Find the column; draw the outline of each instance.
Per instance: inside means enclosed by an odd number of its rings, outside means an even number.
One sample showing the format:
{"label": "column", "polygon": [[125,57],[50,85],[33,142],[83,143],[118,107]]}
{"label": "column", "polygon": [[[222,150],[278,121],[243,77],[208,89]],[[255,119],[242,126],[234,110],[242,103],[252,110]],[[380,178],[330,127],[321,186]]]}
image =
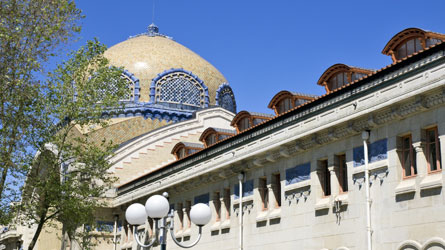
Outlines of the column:
{"label": "column", "polygon": [[335,161],[337,160],[335,156],[336,155],[331,155],[329,156],[328,157],[328,169],[330,173],[331,194],[333,196],[331,197],[336,197],[339,193],[339,181],[337,177],[337,174],[339,170],[339,166],[338,162]]}
{"label": "column", "polygon": [[427,175],[428,170],[427,169],[427,163],[426,158],[424,152],[424,145],[423,143],[419,141],[412,144],[413,147],[415,151],[416,156],[416,160],[417,172],[418,176],[422,177]]}

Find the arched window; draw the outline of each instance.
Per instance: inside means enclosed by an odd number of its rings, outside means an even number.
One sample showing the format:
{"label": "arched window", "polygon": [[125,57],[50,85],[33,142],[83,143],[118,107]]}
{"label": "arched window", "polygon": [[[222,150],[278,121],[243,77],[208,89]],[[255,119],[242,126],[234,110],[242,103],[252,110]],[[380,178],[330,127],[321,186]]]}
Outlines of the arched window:
{"label": "arched window", "polygon": [[251,120],[247,117],[243,118],[238,122],[238,127],[240,131],[243,131],[249,128],[250,126],[250,121],[248,120]]}
{"label": "arched window", "polygon": [[185,147],[181,147],[177,152],[176,155],[178,159],[181,159],[185,157],[186,155],[186,151]]}
{"label": "arched window", "polygon": [[230,95],[226,94],[222,96],[221,101],[221,107],[234,113],[236,113],[236,106],[234,102],[232,97]]}
{"label": "arched window", "polygon": [[208,147],[218,142],[219,141],[224,139],[237,133],[236,132],[236,131],[228,129],[216,128],[210,127],[205,130],[204,130],[199,139],[199,141],[203,142],[205,145],[205,147]]}
{"label": "arched window", "polygon": [[325,87],[327,92],[333,91],[342,87],[343,86],[360,79],[367,75],[373,73],[373,71],[366,69],[355,67],[350,66],[343,64],[334,64],[325,71],[319,79],[317,84]]}
{"label": "arched window", "polygon": [[281,100],[278,105],[277,109],[279,114],[283,113],[291,109],[292,107],[292,103],[290,98],[286,98],[282,100]]}
{"label": "arched window", "polygon": [[397,246],[397,250],[420,250],[422,248],[421,243],[420,245],[417,241],[411,240],[408,240],[404,241]]}
{"label": "arched window", "polygon": [[221,84],[216,92],[216,105],[220,106],[225,109],[234,113],[236,113],[236,103],[233,91],[232,90],[228,83],[225,83]]}
{"label": "arched window", "polygon": [[328,84],[329,89],[336,89],[341,87],[349,82],[347,74],[347,72],[343,72],[339,73],[329,79]]}
{"label": "arched window", "polygon": [[274,115],[260,113],[244,111],[241,111],[234,117],[231,123],[231,126],[234,126],[237,130],[238,134],[239,133],[253,126],[255,126],[270,119],[274,117]]}
{"label": "arched window", "polygon": [[196,106],[201,106],[201,95],[203,91],[201,87],[195,83],[190,79],[181,75],[175,75],[174,77],[168,78],[164,81],[157,84],[158,88],[157,87],[158,92],[157,99],[158,102],[165,102],[182,104],[182,103],[191,105]]}
{"label": "arched window", "polygon": [[439,237],[435,237],[431,238],[425,242],[424,243],[422,248],[420,249],[425,250],[445,250],[445,240]]}
{"label": "arched window", "polygon": [[213,133],[213,134],[208,135],[205,140],[205,143],[207,147],[212,145],[216,143],[217,141],[217,134]]}
{"label": "arched window", "polygon": [[196,143],[182,142],[178,142],[173,148],[171,152],[176,158],[178,160],[183,158],[198,151],[199,151],[204,148],[202,144]]}
{"label": "arched window", "polygon": [[383,54],[388,55],[392,57],[393,62],[395,62],[413,54],[421,50],[425,49],[443,41],[445,41],[445,35],[424,30],[416,28],[409,28],[404,30],[403,30],[391,38],[382,51]]}
{"label": "arched window", "polygon": [[415,39],[411,39],[404,43],[399,46],[396,51],[395,57],[399,60],[408,56],[423,49],[420,38],[413,38]]}
{"label": "arched window", "polygon": [[311,95],[299,93],[292,92],[284,90],[276,94],[268,104],[268,108],[272,109],[274,110],[276,115],[278,115],[286,112],[305,103],[305,102],[313,100],[313,99],[317,97],[315,95]]}
{"label": "arched window", "polygon": [[138,102],[139,100],[140,94],[140,90],[139,79],[136,78],[133,74],[126,70],[124,70],[122,77],[127,81],[130,89],[130,92],[128,96],[124,98],[123,102],[124,101],[131,101]]}
{"label": "arched window", "polygon": [[209,103],[208,90],[201,79],[189,72],[181,69],[172,69],[161,74],[152,81],[150,97],[150,101],[175,108],[181,108],[192,109],[208,107]]}

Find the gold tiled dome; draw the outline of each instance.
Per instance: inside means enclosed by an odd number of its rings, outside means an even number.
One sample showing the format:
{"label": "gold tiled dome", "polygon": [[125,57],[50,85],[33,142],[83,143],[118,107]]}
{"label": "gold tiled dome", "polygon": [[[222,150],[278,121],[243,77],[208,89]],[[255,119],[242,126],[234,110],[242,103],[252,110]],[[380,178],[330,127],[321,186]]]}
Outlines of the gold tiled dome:
{"label": "gold tiled dome", "polygon": [[112,65],[123,67],[139,79],[140,85],[140,101],[145,102],[149,101],[150,97],[150,87],[152,79],[163,72],[172,68],[181,68],[187,71],[190,71],[204,82],[208,89],[210,104],[215,104],[215,99],[216,91],[221,84],[227,82],[225,78],[217,69],[204,59],[192,51],[180,44],[164,36],[158,36],[140,35],[117,44],[108,49],[105,53],[105,57],[109,59]]}

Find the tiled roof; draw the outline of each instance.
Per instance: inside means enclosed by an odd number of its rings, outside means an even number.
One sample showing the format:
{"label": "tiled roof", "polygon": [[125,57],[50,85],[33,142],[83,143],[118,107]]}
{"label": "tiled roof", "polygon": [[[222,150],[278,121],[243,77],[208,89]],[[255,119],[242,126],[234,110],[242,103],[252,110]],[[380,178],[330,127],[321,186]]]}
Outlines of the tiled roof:
{"label": "tiled roof", "polygon": [[[290,113],[295,112],[303,107],[315,102],[320,101],[348,87],[356,84],[381,73],[380,72],[391,70],[393,68],[400,65],[414,57],[426,51],[428,51],[440,46],[445,48],[445,42],[441,42],[431,46],[423,50],[416,52],[411,55],[404,58],[384,67],[370,74],[343,86],[339,88],[317,97],[314,99],[298,106],[272,118],[272,119],[263,122],[249,128],[241,132],[217,142],[207,148],[200,151],[196,152],[181,159],[173,162],[164,166],[164,167],[155,171],[160,171],[164,168],[168,167],[177,163],[178,162],[194,156],[194,155],[202,152],[208,149],[216,147],[220,144],[234,137],[241,136],[249,132],[253,129],[262,125],[266,123],[271,123],[278,119]],[[131,181],[118,186],[118,188],[122,187],[147,175],[152,173],[148,173],[137,178]]]}

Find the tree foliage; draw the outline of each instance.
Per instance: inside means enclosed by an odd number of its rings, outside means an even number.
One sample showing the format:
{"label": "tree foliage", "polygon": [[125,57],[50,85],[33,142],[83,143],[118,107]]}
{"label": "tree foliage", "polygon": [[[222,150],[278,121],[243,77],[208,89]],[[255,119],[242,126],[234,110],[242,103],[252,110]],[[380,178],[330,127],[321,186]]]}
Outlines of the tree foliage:
{"label": "tree foliage", "polygon": [[[93,210],[106,202],[105,192],[114,179],[107,172],[109,165],[107,159],[113,152],[114,146],[111,141],[89,138],[88,133],[81,132],[99,126],[107,126],[107,120],[102,116],[106,109],[119,109],[119,100],[127,95],[128,87],[119,68],[109,67],[108,62],[103,56],[106,47],[97,41],[92,41],[73,54],[69,60],[60,65],[44,80],[46,63],[60,47],[80,31],[79,21],[82,17],[80,10],[76,8],[73,0],[1,0],[0,6],[0,224],[8,224],[9,214],[9,203],[16,200],[15,192],[21,190],[21,201],[15,208],[20,211],[19,221],[38,226],[29,248],[34,248],[43,226],[63,226],[64,232],[72,239],[85,236],[84,231],[78,229],[81,225],[93,223]],[[20,184],[19,177],[26,178],[25,185],[20,189],[16,186]]]}
{"label": "tree foliage", "polygon": [[26,174],[21,167],[29,156],[30,144],[27,145],[29,133],[34,123],[35,113],[41,112],[35,109],[41,106],[36,104],[42,91],[42,84],[39,80],[36,73],[42,72],[45,64],[54,53],[55,49],[67,41],[80,30],[79,20],[82,18],[81,13],[72,0],[1,0],[0,6],[0,147],[0,224],[7,223],[8,207],[9,203],[15,200],[16,182],[17,178]]}
{"label": "tree foliage", "polygon": [[104,138],[89,137],[89,133],[82,133],[98,126],[103,127],[108,125],[108,120],[104,118],[104,111],[108,109],[116,110],[120,108],[120,101],[128,95],[129,90],[127,81],[122,77],[122,69],[109,66],[108,61],[103,55],[106,47],[97,41],[91,41],[78,51],[72,54],[72,58],[58,66],[56,70],[49,75],[49,79],[39,101],[35,104],[40,112],[36,117],[30,135],[34,147],[38,149],[37,155],[30,163],[21,204],[22,216],[28,223],[37,224],[37,230],[29,248],[33,248],[44,225],[53,226],[62,223],[64,231],[72,239],[77,237],[79,227],[85,224],[94,224],[93,211],[98,207],[105,205],[106,199],[104,195],[109,188],[114,179],[108,172],[110,165],[108,158],[113,152],[115,145]]}

